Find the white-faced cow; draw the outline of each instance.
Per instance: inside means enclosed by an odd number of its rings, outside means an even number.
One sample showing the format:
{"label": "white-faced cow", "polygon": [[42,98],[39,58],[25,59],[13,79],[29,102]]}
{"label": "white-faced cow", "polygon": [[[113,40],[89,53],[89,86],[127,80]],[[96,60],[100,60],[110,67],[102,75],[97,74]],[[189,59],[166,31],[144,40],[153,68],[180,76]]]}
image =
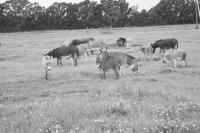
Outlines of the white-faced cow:
{"label": "white-faced cow", "polygon": [[162,39],[160,40],[159,40],[151,44],[151,46],[153,49],[153,53],[155,53],[156,48],[158,48],[159,47],[161,51],[159,52],[163,51],[161,52],[165,53],[164,49],[173,49],[173,50],[178,48],[178,43],[177,39]]}
{"label": "white-faced cow", "polygon": [[119,78],[121,74],[121,71],[124,71],[124,75],[125,75],[124,66],[127,65],[131,66],[132,71],[138,71],[138,68],[137,63],[135,58],[129,55],[123,53],[117,52],[107,52],[105,51],[101,53],[96,56],[96,63],[98,67],[98,68],[100,71],[102,79],[105,79],[106,77],[105,73],[107,73],[105,72],[111,69],[114,71],[116,78],[116,79],[120,79]]}

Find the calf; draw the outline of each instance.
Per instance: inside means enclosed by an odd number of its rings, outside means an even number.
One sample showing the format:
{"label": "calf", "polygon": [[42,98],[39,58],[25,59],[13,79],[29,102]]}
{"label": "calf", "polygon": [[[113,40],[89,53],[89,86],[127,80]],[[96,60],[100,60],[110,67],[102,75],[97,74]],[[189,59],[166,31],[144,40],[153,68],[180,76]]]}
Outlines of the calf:
{"label": "calf", "polygon": [[186,67],[187,65],[187,59],[186,61],[187,53],[184,51],[176,51],[173,53],[169,53],[162,55],[162,62],[164,63],[168,63],[168,65],[170,61],[170,65],[173,64],[176,69],[176,62],[178,61],[182,61],[183,66]]}
{"label": "calf", "polygon": [[153,52],[153,48],[151,46],[145,47],[141,46],[139,49],[139,52],[144,54],[145,57],[147,61],[150,61],[151,60],[151,56]]}
{"label": "calf", "polygon": [[[105,76],[106,71],[110,70],[111,68],[114,72],[116,77],[116,79],[120,79],[119,78],[121,74],[121,70],[124,71],[124,66],[127,65],[131,66],[131,68],[134,72],[136,69],[135,70],[136,64],[135,66],[136,62],[136,59],[133,57],[129,55],[123,53],[117,52],[106,52],[106,51],[101,53],[96,56],[96,63],[102,75],[102,79],[106,78],[106,74]],[[124,74],[125,76],[125,71]]]}
{"label": "calf", "polygon": [[45,78],[46,80],[50,79],[51,81],[51,75],[52,61],[52,57],[51,57],[47,55],[43,55],[43,65],[45,72]]}
{"label": "calf", "polygon": [[158,48],[159,47],[162,52],[165,53],[164,49],[174,49],[172,50],[177,49],[178,49],[178,43],[177,39],[162,39],[160,40],[159,40],[151,44],[151,46],[153,49],[153,53],[155,53],[156,48]]}

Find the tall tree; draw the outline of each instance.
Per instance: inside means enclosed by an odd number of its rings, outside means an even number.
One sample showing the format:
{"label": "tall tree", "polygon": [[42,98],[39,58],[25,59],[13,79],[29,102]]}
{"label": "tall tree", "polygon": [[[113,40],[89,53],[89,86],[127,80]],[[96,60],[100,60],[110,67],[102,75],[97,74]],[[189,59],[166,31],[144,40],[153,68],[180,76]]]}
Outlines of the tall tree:
{"label": "tall tree", "polygon": [[162,18],[162,23],[165,24],[178,24],[189,23],[193,23],[194,17],[194,1],[192,0],[161,0],[156,6],[153,10],[154,10],[154,13],[158,15],[158,16]]}
{"label": "tall tree", "polygon": [[24,24],[23,20],[26,15],[28,14],[27,11],[28,11],[27,8],[31,3],[27,0],[8,0],[10,1],[6,1],[3,5],[4,5],[4,8],[3,13],[6,18],[7,25],[6,23],[7,30],[12,30],[17,31],[21,29],[21,28]]}
{"label": "tall tree", "polygon": [[67,3],[63,2],[60,3],[56,2],[48,8],[47,7],[47,11],[46,11],[49,21],[48,26],[49,24],[50,29],[62,29],[64,19],[67,15],[67,12],[68,8],[69,8]]}

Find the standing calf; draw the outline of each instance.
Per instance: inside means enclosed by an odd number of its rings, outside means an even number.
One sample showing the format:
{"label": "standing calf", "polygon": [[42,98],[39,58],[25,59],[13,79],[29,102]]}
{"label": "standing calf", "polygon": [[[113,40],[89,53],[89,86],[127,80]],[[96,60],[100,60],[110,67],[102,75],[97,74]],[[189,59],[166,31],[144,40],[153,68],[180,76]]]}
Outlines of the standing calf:
{"label": "standing calf", "polygon": [[162,57],[163,58],[162,61],[164,63],[168,63],[168,65],[170,61],[171,64],[169,65],[173,64],[176,69],[176,63],[177,61],[181,61],[184,67],[188,66],[187,65],[187,59],[186,61],[187,53],[184,51],[174,51],[176,52],[164,54]]}
{"label": "standing calf", "polygon": [[45,78],[46,80],[50,79],[51,81],[51,71],[52,61],[52,57],[51,57],[47,55],[43,55],[43,65],[45,72]]}
{"label": "standing calf", "polygon": [[148,46],[144,47],[142,45],[139,49],[139,52],[144,54],[145,57],[147,61],[150,61],[151,60],[151,56],[153,52],[153,48],[150,46],[146,47]]}

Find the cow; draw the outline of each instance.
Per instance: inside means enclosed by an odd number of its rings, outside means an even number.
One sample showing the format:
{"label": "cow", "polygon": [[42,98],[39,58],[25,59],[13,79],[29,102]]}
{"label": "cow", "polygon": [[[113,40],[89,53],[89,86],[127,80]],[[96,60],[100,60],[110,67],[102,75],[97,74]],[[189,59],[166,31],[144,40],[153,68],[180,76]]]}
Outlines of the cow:
{"label": "cow", "polygon": [[51,75],[52,61],[52,57],[51,57],[47,55],[43,55],[43,65],[45,72],[45,78],[46,80],[50,79],[51,81]]}
{"label": "cow", "polygon": [[[82,44],[77,46],[79,55],[79,57],[80,59],[82,55],[84,57],[84,61],[86,64],[87,60],[87,56],[89,56],[93,54],[93,50],[89,48],[87,44]],[[72,66],[73,64],[73,59],[74,58],[70,57],[72,61]]]}
{"label": "cow", "polygon": [[176,51],[172,53],[168,53],[162,54],[161,59],[162,63],[166,63],[171,65],[170,66],[173,64],[176,69],[176,62],[178,61],[182,61],[183,67],[187,67],[187,59],[186,61],[187,53],[184,51]]}
{"label": "cow", "polygon": [[68,56],[68,55],[72,57],[73,58],[74,66],[77,66],[77,58],[79,55],[78,47],[72,43],[71,42],[68,46],[62,45],[64,46],[58,47],[50,51],[45,55],[47,55],[54,58],[57,58],[57,65],[60,66],[58,65],[62,66],[62,57],[64,56]]}
{"label": "cow", "polygon": [[96,63],[99,70],[101,74],[101,78],[104,79],[106,78],[106,74],[105,76],[106,71],[110,70],[111,68],[114,72],[117,80],[122,75],[121,72],[122,71],[124,72],[124,76],[125,74],[124,66],[127,65],[133,70],[131,71],[138,71],[138,67],[137,63],[136,58],[133,57],[124,53],[116,52],[110,52],[104,51],[96,56]]}
{"label": "cow", "polygon": [[117,42],[118,46],[124,47],[125,45],[126,47],[126,39],[122,37],[118,39]]}
{"label": "cow", "polygon": [[147,61],[150,61],[151,60],[151,56],[153,52],[153,48],[151,46],[147,46],[143,47],[145,46],[140,46],[139,51],[139,53],[143,53]]}
{"label": "cow", "polygon": [[78,46],[76,45],[85,44],[87,43],[89,48],[89,43],[90,41],[94,41],[96,39],[92,38],[87,38],[85,39],[75,39],[71,41],[72,44]]}
{"label": "cow", "polygon": [[164,49],[174,49],[172,50],[177,49],[178,49],[178,43],[177,39],[161,39],[159,40],[158,40],[155,42],[151,44],[151,46],[153,49],[153,53],[155,53],[156,48],[160,47],[158,48],[160,48],[160,52],[163,51],[161,52],[165,53]]}

